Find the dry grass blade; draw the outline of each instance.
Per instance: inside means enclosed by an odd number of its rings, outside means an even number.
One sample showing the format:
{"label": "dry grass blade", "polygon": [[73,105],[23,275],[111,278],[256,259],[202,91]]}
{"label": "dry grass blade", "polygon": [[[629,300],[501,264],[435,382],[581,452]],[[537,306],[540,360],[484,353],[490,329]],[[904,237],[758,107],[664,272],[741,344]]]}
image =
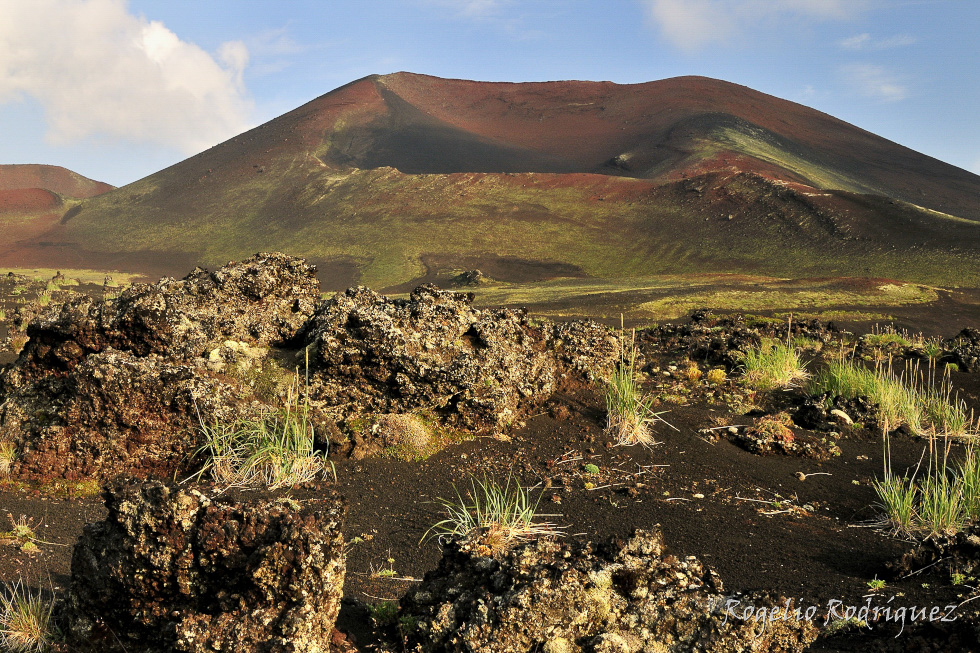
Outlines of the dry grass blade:
{"label": "dry grass blade", "polygon": [[449,517],[436,523],[423,535],[423,540],[436,535],[466,536],[476,531],[482,531],[484,543],[492,550],[503,548],[515,542],[540,536],[561,534],[561,527],[549,522],[535,521],[541,517],[555,516],[536,513],[542,496],[533,501],[530,492],[509,476],[505,484],[501,486],[494,481],[470,479],[471,489],[468,502],[455,487],[457,500],[437,499]]}
{"label": "dry grass blade", "polygon": [[54,643],[56,636],[51,619],[53,610],[54,602],[44,598],[39,590],[35,593],[28,589],[21,579],[0,595],[0,649],[14,653],[40,653],[49,649]]}

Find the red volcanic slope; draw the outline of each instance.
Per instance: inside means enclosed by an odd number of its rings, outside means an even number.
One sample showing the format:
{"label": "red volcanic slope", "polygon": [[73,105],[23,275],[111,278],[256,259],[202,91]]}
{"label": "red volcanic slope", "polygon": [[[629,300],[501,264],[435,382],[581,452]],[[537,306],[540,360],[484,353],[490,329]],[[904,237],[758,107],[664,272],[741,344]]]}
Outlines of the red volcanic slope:
{"label": "red volcanic slope", "polygon": [[[270,151],[302,147],[321,152],[326,164],[367,168],[391,166],[408,173],[496,172],[586,172],[675,180],[694,162],[693,174],[711,171],[696,156],[705,142],[718,143],[719,129],[741,133],[854,181],[852,189],[907,201],[964,217],[980,220],[980,177],[916,152],[813,109],[727,82],[701,77],[682,77],[634,85],[594,82],[494,83],[446,79],[407,73],[359,79],[228,143],[260,145],[265,136]],[[736,148],[713,158],[716,167],[761,171],[770,177],[822,187],[817,179],[773,161],[745,155]],[[290,143],[274,137],[288,132],[297,135]]]}
{"label": "red volcanic slope", "polygon": [[89,179],[62,167],[36,164],[12,164],[8,165],[0,165],[0,191],[7,191],[25,189],[44,189],[63,196],[81,199],[89,198],[115,189],[111,185]]}
{"label": "red volcanic slope", "polygon": [[39,188],[24,188],[11,190],[0,190],[0,215],[17,213],[18,214],[52,211],[62,206],[62,202],[59,196],[47,190]]}

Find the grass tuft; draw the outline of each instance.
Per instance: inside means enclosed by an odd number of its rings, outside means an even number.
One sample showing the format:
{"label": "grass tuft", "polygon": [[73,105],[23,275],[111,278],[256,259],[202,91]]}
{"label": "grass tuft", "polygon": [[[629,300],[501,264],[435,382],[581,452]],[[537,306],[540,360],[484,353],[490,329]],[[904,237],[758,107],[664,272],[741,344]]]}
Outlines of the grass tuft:
{"label": "grass tuft", "polygon": [[196,453],[206,455],[206,462],[198,475],[209,473],[216,482],[233,486],[263,486],[274,489],[311,481],[325,472],[328,465],[325,453],[314,449],[314,432],[310,419],[308,398],[301,403],[299,397],[299,373],[289,389],[284,406],[277,410],[269,411],[253,419],[240,419],[228,425],[217,421],[212,425],[201,423],[200,427],[205,443]]}
{"label": "grass tuft", "polygon": [[57,639],[57,633],[54,627],[52,617],[54,602],[44,598],[39,590],[35,593],[27,588],[21,579],[0,595],[0,649],[14,653],[40,653],[52,647]]}
{"label": "grass tuft", "polygon": [[890,463],[889,439],[886,433],[884,479],[873,484],[888,521],[895,531],[908,535],[924,534],[928,537],[941,536],[952,536],[980,518],[980,462],[975,444],[971,443],[967,448],[964,458],[957,467],[950,463],[950,453],[953,437],[942,438],[944,446],[940,449],[937,445],[939,437],[929,437],[928,464],[924,478],[916,480],[922,462],[909,477],[899,477],[893,473]]}
{"label": "grass tuft", "polygon": [[631,446],[637,444],[652,446],[656,443],[650,424],[658,421],[666,423],[661,417],[662,413],[653,412],[654,398],[643,393],[636,370],[636,364],[639,353],[635,341],[635,330],[631,335],[629,345],[621,345],[619,362],[611,373],[606,386],[605,394],[607,414],[607,425],[605,431],[615,438],[617,445]]}
{"label": "grass tuft", "polygon": [[832,398],[840,396],[846,399],[865,397],[878,405],[879,420],[894,425],[904,424],[917,433],[961,437],[977,433],[977,424],[973,414],[962,400],[953,395],[948,370],[937,383],[934,365],[930,365],[926,375],[914,367],[908,377],[894,375],[890,365],[869,368],[849,359],[834,360],[817,374],[808,387],[812,394],[829,393]]}
{"label": "grass tuft", "polygon": [[745,371],[743,378],[744,384],[753,390],[766,391],[789,386],[796,382],[810,378],[799,356],[799,351],[795,346],[776,340],[764,339],[759,347],[749,349],[744,353],[742,361]]}
{"label": "grass tuft", "polygon": [[8,476],[10,472],[11,468],[17,457],[17,452],[14,443],[10,441],[0,441],[0,478]]}
{"label": "grass tuft", "polygon": [[539,515],[537,511],[542,495],[533,500],[530,491],[522,487],[510,475],[503,486],[486,478],[482,481],[470,478],[471,488],[466,501],[455,487],[457,500],[437,499],[449,516],[431,527],[422,538],[445,535],[463,537],[477,531],[482,533],[482,542],[492,552],[502,550],[514,543],[540,536],[561,534],[561,528],[549,522],[535,521],[540,517],[550,517],[555,515]]}

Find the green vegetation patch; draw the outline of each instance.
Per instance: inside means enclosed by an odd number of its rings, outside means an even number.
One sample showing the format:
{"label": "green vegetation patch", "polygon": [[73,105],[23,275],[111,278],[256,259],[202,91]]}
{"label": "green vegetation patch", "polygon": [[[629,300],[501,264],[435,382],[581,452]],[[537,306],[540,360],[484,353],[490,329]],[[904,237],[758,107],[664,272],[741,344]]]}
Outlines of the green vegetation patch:
{"label": "green vegetation patch", "polygon": [[938,293],[934,288],[912,284],[884,284],[864,291],[827,286],[808,289],[793,288],[779,289],[760,284],[757,288],[735,288],[705,291],[663,298],[639,304],[632,314],[642,314],[653,319],[677,319],[698,308],[708,308],[722,310],[755,311],[766,310],[782,311],[796,309],[806,312],[839,306],[859,306],[876,307],[928,303],[938,300]]}
{"label": "green vegetation patch", "polygon": [[798,348],[794,345],[771,339],[764,339],[759,347],[751,348],[744,352],[741,358],[745,371],[742,382],[751,389],[765,391],[785,387],[810,377],[805,368],[805,364],[801,361]]}

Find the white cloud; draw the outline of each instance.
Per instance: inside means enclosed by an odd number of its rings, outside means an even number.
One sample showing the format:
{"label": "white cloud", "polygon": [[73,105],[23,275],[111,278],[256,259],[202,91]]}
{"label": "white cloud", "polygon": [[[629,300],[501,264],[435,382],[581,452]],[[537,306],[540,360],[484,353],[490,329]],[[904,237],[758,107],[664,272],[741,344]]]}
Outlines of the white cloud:
{"label": "white cloud", "polygon": [[43,106],[48,127],[47,139],[54,144],[67,144],[91,137],[167,145],[191,155],[249,128],[250,105],[241,78],[249,59],[248,48],[241,42],[224,43],[215,56],[180,38],[161,23],[129,14],[126,0],[0,0],[0,103],[31,96]]}
{"label": "white cloud", "polygon": [[842,48],[850,50],[860,50],[866,47],[871,41],[871,35],[868,33],[862,33],[839,41],[838,43]]}
{"label": "white cloud", "polygon": [[877,51],[912,45],[916,43],[917,39],[913,36],[905,34],[896,35],[885,38],[873,38],[871,34],[867,33],[861,33],[837,42],[842,49],[853,50],[866,50]]}
{"label": "white cloud", "polygon": [[711,43],[724,43],[743,31],[762,25],[770,25],[781,20],[800,18],[819,20],[843,20],[862,10],[867,3],[863,0],[640,0],[646,6],[653,21],[660,29],[666,39],[682,50],[695,51]]}
{"label": "white cloud", "polygon": [[512,0],[425,0],[425,3],[431,5],[452,11],[456,16],[470,18],[485,18],[492,17],[499,14],[500,10],[512,3]]}
{"label": "white cloud", "polygon": [[845,80],[856,92],[866,97],[888,102],[892,102],[905,99],[909,93],[908,88],[893,74],[883,67],[878,65],[862,63],[846,64],[841,69]]}
{"label": "white cloud", "polygon": [[716,0],[651,0],[650,9],[653,19],[660,27],[666,38],[679,48],[691,51],[713,42],[721,42],[727,39],[732,22],[723,18],[718,14],[725,11]]}

